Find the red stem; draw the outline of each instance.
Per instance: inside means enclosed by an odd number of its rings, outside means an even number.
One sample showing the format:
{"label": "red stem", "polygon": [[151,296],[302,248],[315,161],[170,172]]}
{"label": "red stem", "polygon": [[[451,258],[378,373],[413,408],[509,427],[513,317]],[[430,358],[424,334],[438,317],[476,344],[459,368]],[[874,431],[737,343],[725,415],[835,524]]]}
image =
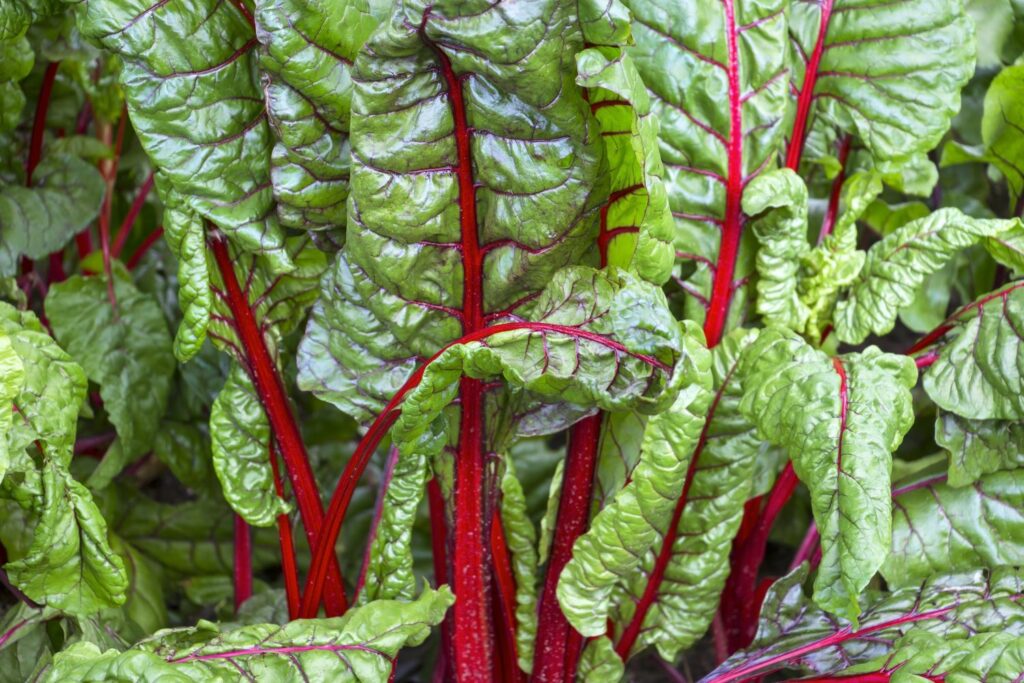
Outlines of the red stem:
{"label": "red stem", "polygon": [[[295,550],[290,517],[286,514],[280,514],[277,518],[277,524],[282,564],[282,571],[290,620],[297,619],[300,603],[300,592]],[[269,456],[272,469],[275,491],[279,498],[286,498],[280,474],[273,439],[268,446]]]}
{"label": "red stem", "polygon": [[60,61],[48,63],[45,69],[38,99],[31,133],[29,150],[26,165],[26,186],[31,187],[33,183],[33,174],[42,156],[43,139],[45,131],[47,114],[52,95],[52,90],[59,67]]}
{"label": "red stem", "polygon": [[[311,549],[316,552],[322,536],[323,510],[319,494],[299,428],[291,411],[284,385],[258,326],[247,298],[240,288],[232,263],[226,242],[221,236],[211,236],[208,242],[213,253],[226,291],[227,299],[245,354],[249,372],[272,428],[274,439],[283,458]],[[344,612],[347,606],[339,568],[333,552],[334,535],[324,569],[329,578],[326,590],[327,616],[335,616]]]}
{"label": "red stem", "polygon": [[840,170],[833,182],[827,210],[821,225],[817,241],[818,246],[830,235],[834,227],[838,214],[841,196],[846,174],[846,167],[851,147],[852,136],[848,134],[841,137],[839,148],[839,158]]}
{"label": "red stem", "polygon": [[741,85],[738,46],[738,37],[733,0],[723,0],[725,12],[728,55],[727,69],[729,94],[730,128],[727,144],[728,160],[728,174],[725,212],[723,218],[722,233],[704,330],[708,348],[718,345],[724,331],[734,288],[733,278],[743,227],[741,200],[743,188],[743,141]]}
{"label": "red stem", "polygon": [[755,599],[759,569],[764,557],[770,532],[778,515],[794,493],[798,480],[791,462],[787,462],[768,496],[763,510],[758,517],[748,537],[734,546],[731,559],[732,569],[722,596],[722,613],[730,652],[747,647],[753,639],[756,629],[760,602]]}
{"label": "red stem", "polygon": [[818,529],[815,522],[812,521],[789,567],[789,571],[792,571],[798,567],[804,562],[809,561],[818,545],[819,539]]}
{"label": "red stem", "polygon": [[133,202],[120,227],[114,242],[113,249],[113,253],[115,257],[120,257],[122,251],[129,236],[135,221],[143,206],[149,193],[153,186],[154,182],[154,175],[151,171],[147,176]]}
{"label": "red stem", "polygon": [[152,246],[157,243],[162,236],[164,231],[162,224],[151,232],[136,249],[127,261],[126,265],[129,270],[133,270],[138,264]]}
{"label": "red stem", "polygon": [[551,332],[598,343],[625,355],[638,359],[657,369],[668,372],[670,367],[652,357],[631,352],[618,342],[586,330],[546,323],[528,322],[517,322],[492,325],[449,343],[419,367],[394,395],[366,432],[346,466],[333,493],[323,526],[323,533],[326,545],[314,552],[303,596],[301,615],[314,614],[321,596],[327,563],[333,554],[333,547],[359,479],[380,442],[400,414],[400,406],[406,395],[421,382],[426,368],[450,347],[482,340],[497,334],[513,331]]}
{"label": "red stem", "polygon": [[[429,514],[431,529],[432,555],[436,587],[450,582],[447,545],[448,541],[447,522],[444,499],[440,486],[436,478],[432,478],[427,484]],[[441,625],[441,647],[434,674],[433,681],[437,683],[448,680],[448,662],[452,660],[451,645],[451,615],[447,613]]]}
{"label": "red stem", "polygon": [[233,551],[234,559],[234,604],[236,613],[245,601],[252,596],[253,586],[252,559],[251,531],[249,526],[241,516],[236,514],[234,520],[234,547]]}
{"label": "red stem", "polygon": [[834,0],[821,0],[820,7],[820,22],[818,35],[814,49],[806,66],[804,80],[798,99],[797,106],[786,162],[786,166],[794,171],[798,171],[805,143],[809,120],[810,109],[814,99],[814,90],[818,76],[818,70],[825,46],[825,42],[832,12]]}
{"label": "red stem", "polygon": [[571,428],[564,470],[566,474],[560,499],[545,582],[539,601],[538,617],[537,646],[532,680],[542,683],[568,683],[574,680],[583,638],[568,622],[559,606],[556,591],[561,572],[572,557],[572,549],[577,538],[585,532],[589,522],[602,415],[598,413],[577,423]]}
{"label": "red stem", "polygon": [[496,506],[491,522],[490,544],[493,560],[494,608],[500,624],[496,641],[499,666],[499,679],[511,683],[525,683],[526,679],[524,672],[518,667],[516,608],[517,603],[516,586],[510,554],[499,510]]}

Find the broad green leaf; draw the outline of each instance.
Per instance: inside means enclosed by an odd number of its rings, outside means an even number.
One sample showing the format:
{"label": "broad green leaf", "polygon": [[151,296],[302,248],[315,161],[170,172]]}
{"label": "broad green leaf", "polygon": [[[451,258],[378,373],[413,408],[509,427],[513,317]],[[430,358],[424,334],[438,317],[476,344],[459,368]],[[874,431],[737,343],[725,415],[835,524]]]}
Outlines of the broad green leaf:
{"label": "broad green leaf", "polygon": [[1011,636],[1024,635],[1024,607],[1018,599],[1024,586],[1019,570],[1006,568],[936,576],[913,586],[882,594],[871,593],[858,624],[835,618],[814,606],[800,588],[807,576],[806,565],[775,583],[764,600],[757,635],[749,648],[735,654],[701,681],[708,683],[719,680],[747,680],[781,669],[805,674],[811,672],[824,676],[848,672],[850,668],[891,654],[892,643],[910,632],[932,634],[947,643],[974,651],[987,635],[1001,633]]}
{"label": "broad green leaf", "polygon": [[869,334],[885,334],[893,329],[899,309],[912,303],[917,290],[927,277],[942,268],[957,252],[980,241],[1018,227],[1018,221],[974,219],[955,209],[941,209],[924,218],[912,221],[874,244],[868,251],[864,268],[844,299],[838,303],[834,319],[836,332],[840,340],[853,344],[862,342]]}
{"label": "broad green leaf", "polygon": [[537,582],[539,568],[535,527],[528,515],[526,499],[522,485],[516,475],[512,458],[507,455],[504,459],[505,467],[500,484],[502,494],[500,513],[507,545],[512,557],[512,567],[516,585],[516,644],[519,666],[524,672],[531,673],[534,654],[534,642],[537,630]]}
{"label": "broad green leaf", "polygon": [[35,601],[71,614],[91,614],[102,608],[123,603],[128,583],[123,561],[110,547],[107,535],[107,525],[87,489],[71,477],[64,463],[49,455],[42,466],[43,499],[31,546],[26,555],[6,564],[5,568],[12,582]]}
{"label": "broad green leaf", "polygon": [[262,404],[245,370],[237,363],[232,366],[227,381],[211,408],[210,424],[213,464],[225,498],[234,510],[253,526],[272,526],[279,516],[289,511],[289,505],[276,494],[271,460],[273,456],[269,423]]}
{"label": "broad green leaf", "polygon": [[1011,470],[1024,465],[1024,425],[1017,421],[995,420],[973,420],[940,410],[935,423],[935,442],[949,453],[948,483],[953,487],[965,486],[976,481],[983,475],[1002,470]]}
{"label": "broad green leaf", "polygon": [[8,442],[8,434],[11,428],[14,404],[15,399],[20,395],[25,382],[25,369],[20,357],[14,347],[10,336],[4,332],[0,330],[0,481],[2,481],[9,465]]}
{"label": "broad green leaf", "polygon": [[743,194],[743,211],[752,218],[751,227],[759,243],[756,259],[757,281],[757,311],[767,323],[802,331],[810,314],[809,308],[798,296],[800,263],[810,249],[807,239],[807,218],[808,196],[806,186],[797,174],[787,168],[761,174],[749,184]]}
{"label": "broad green leaf", "polygon": [[103,179],[96,167],[76,157],[48,156],[37,166],[33,175],[34,186],[30,188],[12,185],[0,186],[0,276],[11,276],[21,256],[38,259],[60,249],[76,234],[91,223],[98,214],[105,190]]}
{"label": "broad green leaf", "polygon": [[540,523],[540,532],[538,542],[538,561],[540,565],[546,565],[549,558],[554,535],[554,530],[561,494],[564,477],[564,459],[558,461],[550,479],[546,505]]}
{"label": "broad green leaf", "polygon": [[951,319],[951,339],[941,350],[938,359],[924,372],[923,385],[929,397],[942,409],[967,418],[982,420],[1003,419],[1020,420],[1024,415],[1024,381],[1021,371],[1024,366],[1024,339],[1020,336],[1024,327],[1024,292],[1019,280],[980,298],[958,311]]}
{"label": "broad green leaf", "polygon": [[378,13],[384,4],[367,0],[345,0],[341,2],[324,2],[320,0],[260,0],[254,4],[257,36],[262,45],[259,63],[267,80],[265,92],[270,127],[277,139],[271,154],[271,176],[278,217],[284,226],[317,230],[330,229],[343,233],[346,222],[346,206],[351,162],[348,135],[353,84],[350,68],[359,49],[379,21]]}
{"label": "broad green leaf", "polygon": [[675,259],[673,242],[674,227],[663,180],[664,170],[658,148],[659,121],[652,111],[650,98],[636,66],[624,49],[631,41],[628,9],[619,0],[609,3],[598,0],[587,0],[578,7],[585,42],[591,46],[576,55],[577,84],[587,89],[590,106],[600,126],[611,175],[610,196],[601,214],[598,246],[607,256],[607,263],[633,270],[646,280],[662,285],[670,276]]}
{"label": "broad green leaf", "polygon": [[174,354],[182,362],[190,360],[200,351],[207,335],[213,296],[209,285],[211,267],[207,257],[204,225],[200,216],[173,199],[177,195],[167,190],[163,195],[166,206],[164,217],[165,237],[178,262],[178,302],[183,314],[183,319],[177,331],[174,342]]}
{"label": "broad green leaf", "polygon": [[343,617],[319,620],[297,620],[286,625],[260,624],[223,630],[215,624],[203,621],[194,627],[160,631],[122,653],[112,650],[102,651],[90,643],[81,643],[56,655],[44,681],[55,683],[68,680],[125,680],[182,682],[220,680],[286,680],[385,681],[391,676],[393,660],[402,647],[419,645],[441,620],[454,599],[446,587],[436,591],[427,589],[415,602],[379,601],[349,611]]}
{"label": "broad green leaf", "polygon": [[588,683],[607,683],[621,680],[625,672],[624,664],[615,651],[614,646],[610,639],[606,637],[597,637],[588,640],[584,648],[577,671],[578,680]]}
{"label": "broad green leaf", "polygon": [[1024,471],[1015,470],[984,475],[974,485],[957,488],[931,478],[910,484],[896,491],[893,500],[894,510],[892,550],[880,570],[890,588],[915,585],[935,573],[965,571],[981,567],[1016,566],[1024,563]]}
{"label": "broad green leaf", "polygon": [[[628,0],[636,44],[629,51],[651,96],[651,109],[660,121],[660,142],[670,206],[676,221],[675,247],[682,259],[696,260],[697,269],[688,282],[703,298],[709,298],[713,276],[710,264],[716,262],[722,234],[738,235],[741,228],[741,195],[743,186],[771,163],[784,133],[782,123],[788,101],[786,4],[780,0],[738,0],[728,3],[697,0]],[[699,318],[704,312],[695,306],[688,309],[689,317]],[[734,274],[737,280],[747,273],[741,269]]]}
{"label": "broad green leaf", "polygon": [[830,358],[789,331],[770,329],[762,333],[746,355],[740,371],[747,391],[740,408],[766,439],[787,448],[798,477],[809,487],[813,514],[821,534],[822,560],[815,583],[815,601],[827,610],[855,620],[860,610],[858,597],[889,553],[891,524],[890,479],[892,454],[914,422],[910,391],[918,377],[911,358],[882,353],[875,346],[859,353]]}
{"label": "broad green leaf", "polygon": [[20,81],[30,74],[34,61],[34,53],[28,40],[9,25],[5,27],[7,17],[0,16],[0,133],[5,133],[16,128],[20,120],[26,100],[19,85]]}
{"label": "broad green leaf", "polygon": [[631,473],[630,480],[593,519],[589,530],[575,541],[572,558],[562,572],[558,587],[558,598],[563,612],[574,627],[585,636],[596,636],[606,632],[613,605],[613,591],[624,582],[628,582],[650,548],[655,546],[671,522],[677,501],[682,493],[688,467],[704,425],[704,415],[711,401],[711,357],[704,346],[702,334],[695,323],[688,322],[684,328],[684,352],[673,379],[681,389],[669,409],[650,419],[644,432],[639,461]]}
{"label": "broad green leaf", "polygon": [[158,186],[163,196],[172,191],[195,214],[216,224],[243,252],[264,256],[275,273],[288,270],[293,266],[284,247],[284,234],[274,213],[270,173],[271,138],[257,66],[257,41],[252,27],[237,6],[229,2],[208,7],[171,3],[154,10],[148,0],[115,0],[111,2],[77,2],[78,29],[85,36],[123,59],[120,77],[134,131],[158,172]]}
{"label": "broad green leaf", "polygon": [[172,352],[171,340],[161,308],[154,298],[139,291],[126,272],[114,272],[113,277],[114,305],[109,301],[105,277],[73,276],[50,287],[46,300],[46,313],[58,341],[83,368],[90,380],[98,384],[104,407],[116,429],[127,459],[142,454],[150,448],[166,409],[172,376],[176,366]]}
{"label": "broad green leaf", "polygon": [[206,495],[214,493],[219,489],[212,463],[210,438],[198,425],[164,419],[159,426],[153,445],[153,455],[166,465],[180,482],[197,493]]}
{"label": "broad green leaf", "polygon": [[1024,144],[1024,114],[1021,110],[1020,103],[1024,85],[1024,65],[1020,64],[1004,68],[991,83],[985,97],[982,124],[982,139],[987,159],[1001,172],[1006,179],[1010,190],[1012,202],[1017,202],[1024,191]]}
{"label": "broad green leaf", "polygon": [[[654,643],[663,659],[674,660],[679,651],[697,641],[710,625],[728,574],[731,545],[742,518],[744,504],[748,498],[755,460],[766,456],[770,446],[758,437],[752,424],[739,413],[738,407],[743,391],[737,369],[742,353],[757,336],[756,330],[738,329],[729,334],[711,352],[712,387],[714,395],[705,416],[704,436],[691,455],[685,454],[688,464],[686,474],[691,480],[686,496],[676,497],[673,513],[679,519],[669,547],[667,532],[659,529],[657,542],[644,553],[640,569],[629,576],[623,590],[616,592],[613,622],[621,630],[637,618],[636,601],[650,590],[651,606],[644,617],[634,652]],[[664,575],[660,583],[652,581],[650,577],[658,560],[662,556],[665,563]]]}
{"label": "broad green leaf", "polygon": [[22,603],[18,603],[6,609],[0,624],[0,638],[4,639],[0,653],[0,680],[4,683],[23,683],[28,680],[43,666],[49,663],[50,641],[46,631],[46,623],[60,614],[54,609],[33,607]]}
{"label": "broad green leaf", "polygon": [[789,7],[789,27],[792,38],[791,65],[791,91],[808,99],[811,121],[821,117],[822,123],[856,135],[878,160],[902,159],[932,149],[940,140],[960,106],[960,91],[974,71],[975,47],[973,23],[964,11],[961,0],[910,0],[894,3],[889,0],[838,0],[826,3],[795,2]]}

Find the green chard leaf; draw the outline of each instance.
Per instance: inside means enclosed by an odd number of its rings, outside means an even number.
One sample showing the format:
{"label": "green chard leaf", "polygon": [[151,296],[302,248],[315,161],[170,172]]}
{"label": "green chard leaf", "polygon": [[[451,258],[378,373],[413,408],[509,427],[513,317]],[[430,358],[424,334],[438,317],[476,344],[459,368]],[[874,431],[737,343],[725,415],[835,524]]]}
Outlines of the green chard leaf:
{"label": "green chard leaf", "polygon": [[1018,638],[1024,633],[1024,606],[1019,602],[1024,584],[1019,570],[1009,568],[944,575],[886,594],[869,594],[867,607],[856,624],[833,617],[811,604],[800,587],[808,575],[805,565],[774,584],[764,600],[758,632],[750,648],[733,655],[717,669],[703,679],[702,683],[748,680],[780,669],[825,676],[859,671],[853,667],[892,655],[893,645],[909,633],[933,635],[951,646],[979,652],[985,639],[995,633]]}
{"label": "green chard leaf", "polygon": [[38,259],[62,248],[72,237],[90,224],[98,214],[105,190],[105,183],[96,167],[76,157],[64,156],[47,156],[34,170],[32,188],[13,185],[0,186],[0,278],[13,275],[20,256]]}
{"label": "green chard leaf", "polygon": [[1020,371],[1024,368],[1024,341],[1020,333],[1024,328],[1024,283],[1017,281],[984,296],[961,309],[950,318],[948,326],[939,329],[948,332],[949,341],[941,348],[937,360],[924,372],[923,385],[929,397],[942,409],[974,420],[1019,420],[1024,418],[1024,380]]}
{"label": "green chard leaf", "polygon": [[277,139],[271,154],[271,176],[278,217],[283,225],[314,230],[330,230],[344,237],[351,157],[348,135],[353,85],[351,68],[360,47],[378,23],[377,11],[384,4],[361,0],[326,2],[315,0],[260,0],[254,4],[257,36],[262,45],[259,63],[267,77],[266,98],[270,127]]}
{"label": "green chard leaf", "polygon": [[87,383],[83,370],[44,332],[33,314],[20,312],[0,302],[0,337],[5,337],[25,372],[12,404],[14,415],[5,441],[10,460],[1,493],[24,508],[35,525],[30,544],[4,565],[11,582],[36,602],[77,615],[91,614],[124,601],[127,579],[123,563],[109,545],[106,524],[88,490],[72,478],[69,470],[79,411],[85,397]]}
{"label": "green chard leaf", "polygon": [[516,644],[519,666],[524,672],[531,673],[534,651],[534,642],[537,630],[537,603],[538,597],[537,582],[539,567],[536,530],[528,515],[526,498],[522,485],[516,475],[512,458],[504,457],[505,469],[501,479],[501,518],[506,543],[511,554],[513,564],[512,568],[516,584]]}
{"label": "green chard leaf", "polygon": [[[686,317],[701,320],[705,313],[701,302],[710,298],[716,273],[711,265],[721,260],[720,289],[747,274],[745,262],[732,273],[742,229],[741,197],[744,185],[771,164],[782,137],[782,123],[787,103],[786,22],[785,3],[781,0],[708,3],[701,0],[628,0],[636,44],[629,51],[651,96],[651,108],[660,121],[660,146],[666,172],[665,183],[676,224],[675,245],[679,259],[696,263],[696,270],[684,284],[692,295]],[[712,346],[720,340],[708,339]]]}
{"label": "green chard leaf", "polygon": [[293,266],[284,245],[285,237],[274,212],[270,172],[271,136],[257,67],[257,41],[252,27],[237,6],[229,2],[205,9],[172,3],[154,10],[148,0],[118,0],[111,2],[83,0],[76,5],[80,33],[122,58],[121,80],[133,128],[158,173],[158,187],[164,197],[170,191],[193,213],[216,224],[242,252],[263,255],[275,273],[289,270]]}
{"label": "green chard leaf", "polygon": [[740,370],[747,391],[740,408],[766,439],[787,448],[798,477],[810,488],[812,509],[822,538],[822,561],[815,583],[815,601],[827,610],[855,620],[860,610],[858,597],[884,560],[890,549],[891,511],[890,492],[891,455],[914,422],[910,391],[918,376],[912,358],[882,353],[877,348],[833,358],[813,348],[792,332],[770,329],[763,332],[748,353]]}
{"label": "green chard leaf", "polygon": [[174,341],[174,352],[179,361],[186,362],[199,353],[207,336],[213,296],[210,286],[211,265],[207,257],[206,244],[206,231],[201,217],[183,205],[172,190],[162,192],[165,204],[164,223],[165,237],[170,248],[177,258],[178,302],[183,314],[183,319],[177,331]]}
{"label": "green chard leaf", "polygon": [[55,683],[68,680],[124,680],[189,682],[236,679],[240,676],[252,680],[289,680],[294,679],[352,681],[383,681],[391,675],[393,660],[403,646],[420,644],[430,632],[431,627],[440,623],[454,598],[446,587],[436,591],[427,589],[415,602],[378,601],[349,611],[343,617],[320,620],[298,620],[285,625],[259,624],[224,630],[205,620],[190,628],[164,630],[122,652],[112,650],[102,651],[92,643],[80,643],[56,655],[44,681]]}
{"label": "green chard leaf", "polygon": [[983,475],[973,486],[954,488],[943,481],[944,477],[929,477],[898,488],[893,492],[894,517],[891,552],[880,570],[890,588],[914,585],[934,574],[1024,564],[1024,516],[1020,513],[1024,504],[1024,471],[1016,470]]}
{"label": "green chard leaf", "polygon": [[947,451],[949,456],[948,483],[953,487],[965,486],[978,480],[982,475],[1002,470],[1014,469],[1024,464],[1024,424],[1018,421],[998,420],[974,420],[961,417],[955,414],[939,410],[935,426],[935,442]]}
{"label": "green chard leaf", "polygon": [[927,277],[941,269],[957,252],[982,240],[1020,228],[1018,220],[975,219],[955,209],[941,209],[923,218],[912,221],[883,238],[868,250],[866,262],[857,280],[837,306],[834,320],[836,333],[841,341],[853,344],[860,343],[870,334],[885,334],[893,329],[899,310],[913,302],[917,291]]}
{"label": "green chard leaf", "polygon": [[132,282],[128,273],[119,269],[113,275],[114,304],[109,300],[106,277],[73,276],[50,287],[45,303],[47,316],[57,339],[99,387],[104,407],[117,431],[126,459],[142,455],[151,447],[167,405],[172,378],[175,368],[171,340],[161,308],[153,297],[139,291]]}

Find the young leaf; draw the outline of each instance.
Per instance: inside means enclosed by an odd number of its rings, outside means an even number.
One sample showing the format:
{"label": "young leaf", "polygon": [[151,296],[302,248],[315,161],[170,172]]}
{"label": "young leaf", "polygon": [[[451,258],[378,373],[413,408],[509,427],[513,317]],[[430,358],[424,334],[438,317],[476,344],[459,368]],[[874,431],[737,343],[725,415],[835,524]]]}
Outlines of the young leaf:
{"label": "young leaf", "polygon": [[955,209],[941,209],[924,218],[912,221],[876,243],[869,249],[863,270],[844,300],[838,302],[834,320],[836,332],[840,340],[853,344],[860,343],[870,334],[885,334],[893,329],[899,309],[913,302],[916,291],[928,275],[937,271],[959,251],[980,241],[1018,227],[1018,221],[975,219]]}
{"label": "young leaf", "polygon": [[166,207],[164,215],[165,237],[170,248],[177,258],[178,302],[184,316],[174,339],[174,354],[183,364],[198,354],[207,336],[213,296],[210,286],[210,266],[207,259],[205,233],[203,221],[198,214],[185,207],[172,191],[163,192]]}
{"label": "young leaf", "polygon": [[210,416],[210,435],[212,447],[213,464],[225,498],[234,510],[253,526],[272,526],[279,515],[289,512],[289,505],[276,494],[271,464],[270,425],[250,379],[244,370],[236,363],[232,367],[225,385],[213,403]]}
{"label": "young leaf", "polygon": [[527,513],[527,504],[522,485],[516,475],[511,456],[505,456],[505,469],[501,481],[501,519],[506,541],[513,560],[513,569],[516,586],[516,649],[520,668],[527,673],[531,672],[534,652],[534,641],[537,631],[537,576],[539,567],[535,528]]}
{"label": "young leaf", "polygon": [[890,481],[891,455],[914,422],[910,390],[918,378],[912,359],[883,353],[873,346],[861,353],[832,358],[813,348],[792,332],[770,329],[762,333],[746,355],[741,371],[746,392],[740,409],[769,441],[786,447],[800,480],[810,488],[812,509],[822,538],[822,563],[815,582],[815,601],[827,610],[855,620],[860,610],[857,598],[889,553],[891,522]]}
{"label": "young leaf", "polygon": [[170,337],[162,310],[155,299],[137,289],[126,272],[116,272],[114,276],[113,289],[116,301],[109,301],[105,277],[73,276],[50,287],[46,300],[46,312],[56,338],[85,371],[90,380],[98,384],[104,407],[115,427],[126,458],[139,456],[150,448],[166,409],[171,382],[175,367]]}
{"label": "young leaf", "polygon": [[1016,470],[989,474],[982,477],[972,486],[955,488],[933,477],[901,488],[894,492],[894,510],[892,550],[880,570],[890,588],[914,585],[936,573],[963,571],[981,567],[1014,566],[1024,564],[1024,515],[1020,512],[1024,505],[1024,472]]}

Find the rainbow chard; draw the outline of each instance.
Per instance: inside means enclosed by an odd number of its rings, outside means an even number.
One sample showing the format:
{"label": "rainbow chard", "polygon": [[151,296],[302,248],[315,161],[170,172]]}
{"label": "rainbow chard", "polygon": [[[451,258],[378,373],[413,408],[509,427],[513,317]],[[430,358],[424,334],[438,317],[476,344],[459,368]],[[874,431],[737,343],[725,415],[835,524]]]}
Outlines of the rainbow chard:
{"label": "rainbow chard", "polygon": [[667,677],[718,683],[800,675],[807,681],[1016,680],[1024,669],[1021,563],[1024,559],[1024,284],[1024,104],[1020,2],[1005,0],[247,0],[179,2],[140,0],[5,0],[0,10],[0,165],[0,680],[332,680],[545,683]]}

